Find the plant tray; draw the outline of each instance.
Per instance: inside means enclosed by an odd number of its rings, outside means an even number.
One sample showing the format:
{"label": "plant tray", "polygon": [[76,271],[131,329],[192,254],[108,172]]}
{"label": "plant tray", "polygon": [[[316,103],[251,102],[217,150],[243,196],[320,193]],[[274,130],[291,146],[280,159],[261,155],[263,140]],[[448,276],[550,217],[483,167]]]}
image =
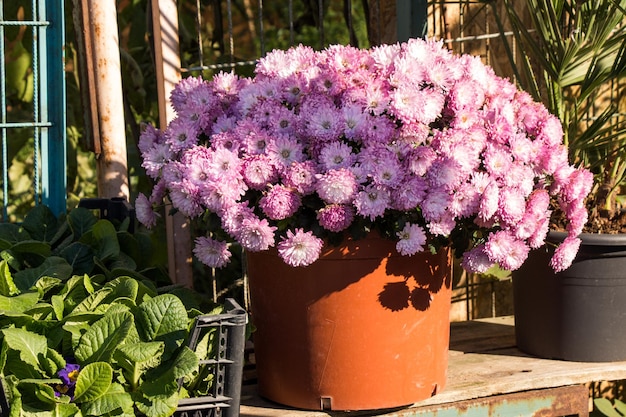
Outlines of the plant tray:
{"label": "plant tray", "polygon": [[190,335],[189,347],[194,351],[199,341],[209,332],[216,331],[215,345],[216,349],[212,359],[200,361],[200,368],[214,377],[210,395],[199,397],[182,399],[174,416],[179,417],[238,417],[241,393],[247,318],[246,311],[230,298],[226,300],[226,312],[218,315],[203,315],[197,317]]}

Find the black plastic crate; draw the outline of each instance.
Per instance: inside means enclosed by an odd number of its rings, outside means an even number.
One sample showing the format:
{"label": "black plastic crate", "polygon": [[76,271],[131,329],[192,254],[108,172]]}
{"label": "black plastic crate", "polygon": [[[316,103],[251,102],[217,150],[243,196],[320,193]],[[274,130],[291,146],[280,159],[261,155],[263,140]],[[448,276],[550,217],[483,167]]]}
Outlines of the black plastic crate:
{"label": "black plastic crate", "polygon": [[229,297],[226,301],[226,312],[218,315],[203,315],[197,317],[190,335],[189,347],[194,351],[199,341],[209,332],[215,332],[214,347],[214,353],[209,360],[200,361],[200,369],[213,375],[213,382],[210,395],[202,397],[188,398],[180,400],[178,408],[174,415],[178,417],[239,417],[239,412],[243,372],[247,317],[247,312]]}

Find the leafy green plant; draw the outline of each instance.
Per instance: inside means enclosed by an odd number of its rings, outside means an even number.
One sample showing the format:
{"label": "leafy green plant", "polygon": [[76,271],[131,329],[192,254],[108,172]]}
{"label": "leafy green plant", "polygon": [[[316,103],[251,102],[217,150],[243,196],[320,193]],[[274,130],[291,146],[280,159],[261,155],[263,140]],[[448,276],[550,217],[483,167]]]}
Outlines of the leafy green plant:
{"label": "leafy green plant", "polygon": [[186,343],[192,321],[200,312],[194,309],[188,311],[180,298],[172,294],[158,294],[152,286],[127,276],[121,276],[103,284],[99,283],[105,276],[75,275],[65,282],[48,275],[40,277],[27,291],[14,290],[25,285],[20,278],[4,273],[1,282],[0,311],[1,369],[11,405],[11,416],[25,415],[20,413],[48,412],[52,415],[73,415],[79,412],[84,416],[127,415],[167,416],[173,414],[180,398],[190,395],[185,388],[179,391],[178,379],[185,378],[185,386],[199,386],[209,376],[200,372],[198,360],[207,358],[212,349],[209,332],[204,337],[208,340],[198,345],[205,348],[202,354],[190,350]]}
{"label": "leafy green plant", "polygon": [[[46,206],[38,206],[29,212],[21,225],[0,223],[0,374],[10,405],[10,416],[32,415],[69,416],[74,415],[93,416],[169,416],[175,411],[180,398],[207,395],[212,385],[213,374],[198,363],[213,356],[216,340],[214,329],[202,333],[195,352],[188,347],[189,332],[196,317],[202,314],[194,292],[172,286],[159,288],[147,275],[158,275],[159,268],[151,267],[151,236],[128,232],[128,220],[117,224],[97,218],[90,210],[78,208],[57,219]],[[222,307],[211,306],[213,313],[221,313]]]}
{"label": "leafy green plant", "polygon": [[[626,103],[620,98],[623,87],[619,82],[626,74],[626,0],[527,0],[522,4],[512,0],[504,0],[503,4],[517,44],[516,55],[510,48],[508,52],[516,79],[535,99],[542,100],[549,110],[559,118],[564,128],[564,142],[568,147],[571,160],[591,170],[595,176],[595,183],[589,203],[590,213],[589,231],[609,233],[622,226],[620,198],[626,178],[626,120],[623,116]],[[501,34],[505,34],[504,20],[494,6]]]}

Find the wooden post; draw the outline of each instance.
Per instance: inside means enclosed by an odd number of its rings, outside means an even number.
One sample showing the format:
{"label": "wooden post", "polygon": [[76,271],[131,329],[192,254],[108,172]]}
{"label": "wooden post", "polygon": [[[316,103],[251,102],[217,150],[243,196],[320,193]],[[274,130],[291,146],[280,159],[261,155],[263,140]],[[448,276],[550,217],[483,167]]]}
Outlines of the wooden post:
{"label": "wooden post", "polygon": [[[181,66],[179,51],[178,26],[178,12],[175,0],[151,0],[151,4],[155,54],[160,127],[164,129],[169,121],[173,119],[174,113],[169,100],[170,93],[181,77],[180,70]],[[191,264],[191,237],[189,221],[179,213],[172,216],[166,215],[166,223],[168,254],[168,266],[169,274],[172,280],[189,288],[193,287],[193,280]]]}
{"label": "wooden post", "polygon": [[87,14],[83,7],[83,30],[90,43],[87,48],[90,52],[87,57],[91,67],[93,77],[89,87],[95,87],[95,105],[90,105],[97,111],[90,116],[98,121],[92,124],[100,130],[94,137],[99,137],[99,150],[96,154],[98,173],[98,195],[105,198],[120,197],[129,198],[126,139],[119,45],[116,4],[115,0],[87,0],[81,4],[86,5]]}

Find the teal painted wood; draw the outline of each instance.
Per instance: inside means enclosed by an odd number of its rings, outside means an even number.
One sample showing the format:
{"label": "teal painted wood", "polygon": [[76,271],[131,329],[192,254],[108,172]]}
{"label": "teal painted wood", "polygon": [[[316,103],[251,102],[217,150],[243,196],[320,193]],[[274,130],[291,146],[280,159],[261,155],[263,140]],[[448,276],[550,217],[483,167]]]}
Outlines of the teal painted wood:
{"label": "teal painted wood", "polygon": [[478,404],[464,408],[451,407],[451,408],[443,408],[439,410],[421,412],[417,411],[413,414],[402,414],[402,417],[519,417],[523,416],[528,417],[534,416],[543,411],[552,409],[554,398],[539,398],[537,399],[532,399],[513,401],[506,401],[501,403],[483,404]]}
{"label": "teal painted wood", "polygon": [[402,42],[406,41],[410,38],[424,38],[427,33],[427,14],[428,0],[397,0],[397,31],[398,41]]}
{"label": "teal painted wood", "polygon": [[[42,90],[47,96],[42,98],[42,120],[51,121],[50,127],[42,131],[41,139],[42,155],[42,173],[41,184],[42,202],[50,207],[53,213],[57,215],[66,212],[66,171],[67,167],[66,156],[66,89],[64,65],[65,37],[64,0],[39,0],[41,7],[45,7],[45,20],[50,22],[49,27],[42,28],[46,33],[41,35],[43,53],[41,64],[42,72]],[[50,81],[43,83],[43,77]]]}

